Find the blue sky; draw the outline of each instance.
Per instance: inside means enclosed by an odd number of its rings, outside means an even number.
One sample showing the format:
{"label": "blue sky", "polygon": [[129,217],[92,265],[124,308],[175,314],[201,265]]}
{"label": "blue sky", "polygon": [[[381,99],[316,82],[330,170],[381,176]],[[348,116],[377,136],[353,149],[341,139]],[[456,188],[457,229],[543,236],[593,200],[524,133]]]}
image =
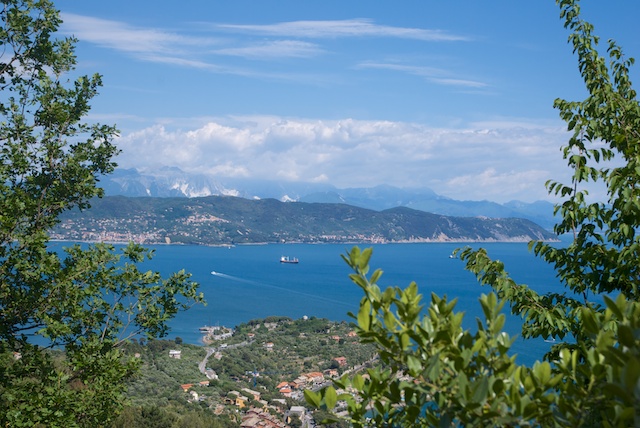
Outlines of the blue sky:
{"label": "blue sky", "polygon": [[[64,0],[56,2],[64,21],[60,33],[78,37],[78,73],[102,73],[104,86],[93,104],[91,119],[118,126],[122,133],[116,142],[123,151],[117,160],[121,167],[145,170],[172,165],[189,172],[284,181],[326,182],[341,188],[386,184],[402,187],[428,187],[443,195],[458,199],[499,201],[548,199],[543,183],[548,179],[566,179],[568,172],[559,150],[568,136],[552,105],[555,98],[580,100],[586,95],[554,0],[520,1],[341,1],[259,0],[209,1],[90,1]],[[603,40],[615,38],[630,57],[640,53],[639,1],[583,1],[583,14]]]}

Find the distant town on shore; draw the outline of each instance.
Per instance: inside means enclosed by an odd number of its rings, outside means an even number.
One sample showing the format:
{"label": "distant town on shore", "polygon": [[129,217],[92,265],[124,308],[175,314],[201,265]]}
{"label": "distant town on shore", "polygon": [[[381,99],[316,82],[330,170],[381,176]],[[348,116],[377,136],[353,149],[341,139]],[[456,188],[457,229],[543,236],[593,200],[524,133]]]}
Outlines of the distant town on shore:
{"label": "distant town on shore", "polygon": [[130,242],[149,244],[228,245],[266,243],[340,243],[351,242],[374,243],[449,242],[527,242],[531,240],[556,240],[555,235],[532,221],[520,218],[458,217],[434,214],[405,207],[399,207],[378,211],[345,204],[330,203],[283,202],[273,199],[250,200],[245,198],[226,196],[212,196],[197,198],[173,197],[169,198],[109,196],[93,200],[91,208],[84,211],[73,211],[62,214],[60,222],[51,233],[51,239],[75,241]]}

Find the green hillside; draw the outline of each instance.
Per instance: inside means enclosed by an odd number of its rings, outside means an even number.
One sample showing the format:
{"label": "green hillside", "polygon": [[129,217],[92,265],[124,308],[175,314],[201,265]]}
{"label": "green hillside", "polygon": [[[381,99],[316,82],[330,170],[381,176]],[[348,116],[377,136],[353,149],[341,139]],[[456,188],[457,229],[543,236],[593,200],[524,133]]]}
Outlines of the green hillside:
{"label": "green hillside", "polygon": [[133,198],[113,196],[94,200],[90,210],[69,212],[62,216],[62,222],[53,231],[53,238],[68,240],[125,242],[131,240],[146,243],[171,243],[213,245],[227,245],[253,243],[303,243],[380,242],[509,241],[550,240],[555,236],[529,220],[513,218],[501,219],[474,217],[448,217],[402,207],[381,211],[376,211],[344,204],[322,203],[282,202],[274,199],[251,200],[237,197],[217,196],[198,198]]}
{"label": "green hillside", "polygon": [[[128,405],[115,422],[113,428],[160,427],[225,427],[238,426],[251,417],[252,412],[259,415],[263,427],[289,420],[288,413],[293,406],[305,406],[304,390],[316,390],[344,373],[362,372],[377,362],[375,347],[370,344],[362,344],[350,324],[312,317],[295,320],[285,317],[273,316],[262,319],[255,319],[237,326],[224,340],[211,335],[205,347],[182,343],[180,337],[173,340],[133,340],[125,345],[125,354],[138,360],[141,368],[138,376],[129,382],[127,391]],[[321,420],[325,414],[307,409],[310,418]]]}

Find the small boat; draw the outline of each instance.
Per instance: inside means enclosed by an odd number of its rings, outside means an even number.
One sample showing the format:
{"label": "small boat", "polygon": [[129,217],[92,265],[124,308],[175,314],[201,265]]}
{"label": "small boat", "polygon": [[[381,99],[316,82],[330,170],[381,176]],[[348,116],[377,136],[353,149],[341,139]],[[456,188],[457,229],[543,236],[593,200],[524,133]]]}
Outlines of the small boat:
{"label": "small boat", "polygon": [[288,256],[281,256],[280,261],[280,263],[286,263],[295,264],[299,263],[299,260],[296,258],[291,258]]}

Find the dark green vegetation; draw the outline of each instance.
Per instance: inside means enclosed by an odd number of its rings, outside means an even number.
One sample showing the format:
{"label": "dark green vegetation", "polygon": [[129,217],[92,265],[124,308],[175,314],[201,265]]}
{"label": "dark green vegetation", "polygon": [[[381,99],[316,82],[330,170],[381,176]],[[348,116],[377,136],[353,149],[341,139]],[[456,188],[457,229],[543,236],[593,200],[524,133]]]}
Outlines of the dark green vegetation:
{"label": "dark green vegetation", "polygon": [[117,253],[110,246],[98,245],[83,249],[75,245],[64,253],[55,253],[48,250],[49,232],[58,222],[61,213],[76,208],[87,208],[91,199],[103,193],[96,186],[98,176],[111,172],[115,166],[111,159],[118,153],[111,141],[118,131],[112,126],[85,123],[83,119],[90,110],[90,103],[101,84],[100,75],[83,76],[70,83],[66,74],[75,67],[74,38],[54,39],[53,35],[62,21],[50,1],[4,0],[0,9],[0,227],[0,425],[13,427],[30,426],[98,427],[107,424],[121,408],[127,381],[136,371],[139,363],[122,353],[122,343],[134,335],[162,336],[167,330],[166,322],[178,311],[202,299],[188,274],[179,272],[164,280],[158,273],[138,271],[136,264],[150,255],[142,247],[131,245]]}
{"label": "dark green vegetation", "polygon": [[215,196],[199,198],[130,198],[113,196],[93,201],[91,209],[82,212],[76,211],[65,213],[62,223],[55,228],[53,236],[59,239],[125,241],[132,239],[147,243],[175,243],[217,245],[224,244],[298,242],[310,243],[353,242],[508,241],[549,240],[556,236],[529,221],[522,219],[503,219],[448,217],[405,208],[377,211],[341,204],[307,203],[285,203],[273,199],[253,200],[233,197]]}
{"label": "dark green vegetation", "polygon": [[[294,390],[294,398],[285,397],[276,386],[282,382],[292,382],[304,374],[325,371],[325,380],[330,379],[328,370],[333,369],[339,374],[372,360],[374,356],[374,346],[362,344],[353,333],[353,328],[343,322],[338,323],[316,318],[293,320],[286,317],[269,317],[263,320],[253,320],[236,328],[233,336],[222,341],[215,341],[204,347],[179,343],[180,339],[173,340],[130,341],[125,347],[127,356],[139,359],[141,363],[139,374],[128,383],[128,404],[113,426],[130,428],[152,426],[180,427],[193,426],[221,427],[238,425],[247,409],[253,406],[268,411],[278,420],[282,421],[285,413],[292,405],[304,405],[301,391],[310,384]],[[236,391],[245,396],[249,395],[244,389],[260,392],[260,401],[249,396],[245,407],[239,407],[231,391]],[[206,368],[215,372],[218,379],[210,379],[197,368],[212,347],[220,351],[209,356]],[[181,351],[180,359],[170,358],[170,350]],[[345,357],[347,364],[341,367],[333,357]],[[192,383],[188,393],[180,386]],[[195,400],[193,393],[199,394]]]}
{"label": "dark green vegetation", "polygon": [[[338,400],[346,400],[353,426],[501,426],[640,427],[640,190],[640,105],[629,80],[628,69],[633,63],[612,40],[607,45],[608,60],[602,57],[591,25],[581,19],[577,0],[560,0],[560,7],[589,96],[582,102],[555,101],[555,106],[573,134],[562,153],[573,173],[571,184],[547,183],[549,191],[565,199],[557,208],[562,218],[555,228],[557,234],[573,233],[574,242],[561,249],[539,241],[529,244],[534,253],[553,266],[566,290],[541,295],[511,279],[500,261],[491,260],[485,250],[462,250],[461,257],[482,284],[490,286],[493,292],[480,298],[485,319],[479,319],[477,331],[462,330],[463,313],[455,312],[456,301],[432,295],[425,316],[416,283],[382,292],[376,284],[382,272],[368,273],[371,251],[355,248],[344,257],[354,272],[350,278],[365,292],[356,318],[362,342],[376,344],[383,367],[369,370],[369,380],[359,375],[344,378],[318,393],[306,393],[309,403],[331,410]],[[523,318],[522,336],[529,338],[554,338],[556,343],[542,361],[530,367],[517,364],[509,352],[513,339],[503,332],[505,316],[499,312],[506,305]],[[594,181],[606,186],[607,201],[590,201],[585,188]],[[344,393],[346,386],[352,386],[357,394]]]}

